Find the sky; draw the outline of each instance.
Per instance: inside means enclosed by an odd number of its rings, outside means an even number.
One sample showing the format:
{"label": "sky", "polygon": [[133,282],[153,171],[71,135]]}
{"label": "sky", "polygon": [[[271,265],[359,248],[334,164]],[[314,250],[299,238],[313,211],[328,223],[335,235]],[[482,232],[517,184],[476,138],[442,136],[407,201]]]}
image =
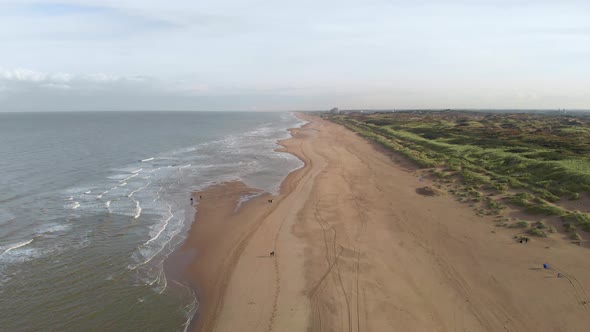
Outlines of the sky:
{"label": "sky", "polygon": [[336,107],[344,109],[472,108],[545,109],[590,109],[590,1],[500,0],[437,0],[391,1],[307,0],[290,1],[274,0],[214,0],[206,1],[176,0],[72,0],[56,1],[0,0],[0,111],[173,110],[321,110]]}

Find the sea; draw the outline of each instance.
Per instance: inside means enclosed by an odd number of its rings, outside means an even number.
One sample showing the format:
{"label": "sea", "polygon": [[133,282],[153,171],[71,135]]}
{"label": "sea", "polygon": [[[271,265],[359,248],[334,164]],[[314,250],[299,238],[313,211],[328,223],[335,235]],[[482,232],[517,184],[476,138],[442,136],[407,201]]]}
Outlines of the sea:
{"label": "sea", "polygon": [[166,277],[163,268],[164,260],[185,238],[195,212],[189,201],[190,193],[224,181],[239,180],[254,188],[277,194],[281,181],[291,172],[304,164],[291,154],[276,151],[278,140],[289,138],[288,128],[300,127],[305,123],[288,112],[138,112],[66,112],[0,113],[0,331],[185,331],[198,309],[198,300],[190,288]]}

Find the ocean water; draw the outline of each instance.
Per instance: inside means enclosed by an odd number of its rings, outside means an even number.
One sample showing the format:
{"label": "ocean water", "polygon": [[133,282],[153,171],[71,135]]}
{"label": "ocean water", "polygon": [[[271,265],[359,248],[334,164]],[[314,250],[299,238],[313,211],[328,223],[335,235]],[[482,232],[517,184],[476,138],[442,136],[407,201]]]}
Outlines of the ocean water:
{"label": "ocean water", "polygon": [[189,201],[189,193],[217,182],[240,180],[253,187],[277,193],[281,180],[290,172],[302,166],[302,162],[292,155],[275,151],[277,140],[291,137],[286,129],[301,126],[303,122],[290,113],[211,112],[81,112],[77,113],[0,113],[0,329],[8,331],[36,330],[53,331],[183,331],[198,307],[198,300],[188,287],[168,280],[163,272],[163,261],[184,238],[194,212]]}

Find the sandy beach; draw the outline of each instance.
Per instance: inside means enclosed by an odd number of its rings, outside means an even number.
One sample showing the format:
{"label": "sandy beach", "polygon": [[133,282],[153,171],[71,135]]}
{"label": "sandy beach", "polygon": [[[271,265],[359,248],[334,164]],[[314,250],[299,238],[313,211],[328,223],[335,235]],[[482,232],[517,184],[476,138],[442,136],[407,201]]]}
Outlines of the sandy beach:
{"label": "sandy beach", "polygon": [[284,149],[305,161],[305,166],[289,175],[282,184],[280,195],[273,197],[264,193],[240,205],[240,196],[258,193],[239,182],[221,184],[192,195],[199,211],[186,241],[167,262],[167,272],[178,278],[185,278],[197,291],[200,307],[191,329],[197,331],[578,331],[587,330],[590,322],[590,264],[588,249],[573,245],[563,236],[535,239],[525,245],[513,240],[514,231],[494,227],[492,217],[479,217],[467,205],[457,202],[451,195],[425,196],[417,192],[429,182],[416,176],[413,167],[370,143],[345,128],[309,115],[298,115],[311,123],[301,128],[292,130],[293,138],[280,142]]}

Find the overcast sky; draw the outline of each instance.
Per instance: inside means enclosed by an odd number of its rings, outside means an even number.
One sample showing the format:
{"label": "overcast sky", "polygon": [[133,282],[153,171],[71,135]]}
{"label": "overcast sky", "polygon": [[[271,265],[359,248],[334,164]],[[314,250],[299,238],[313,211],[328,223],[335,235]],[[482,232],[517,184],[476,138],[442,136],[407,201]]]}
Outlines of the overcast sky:
{"label": "overcast sky", "polygon": [[387,1],[309,0],[286,1],[276,0],[213,0],[209,1],[93,0],[52,1],[0,0],[0,111],[54,110],[293,110],[347,108],[590,108],[590,1],[500,0],[493,1],[443,0]]}

